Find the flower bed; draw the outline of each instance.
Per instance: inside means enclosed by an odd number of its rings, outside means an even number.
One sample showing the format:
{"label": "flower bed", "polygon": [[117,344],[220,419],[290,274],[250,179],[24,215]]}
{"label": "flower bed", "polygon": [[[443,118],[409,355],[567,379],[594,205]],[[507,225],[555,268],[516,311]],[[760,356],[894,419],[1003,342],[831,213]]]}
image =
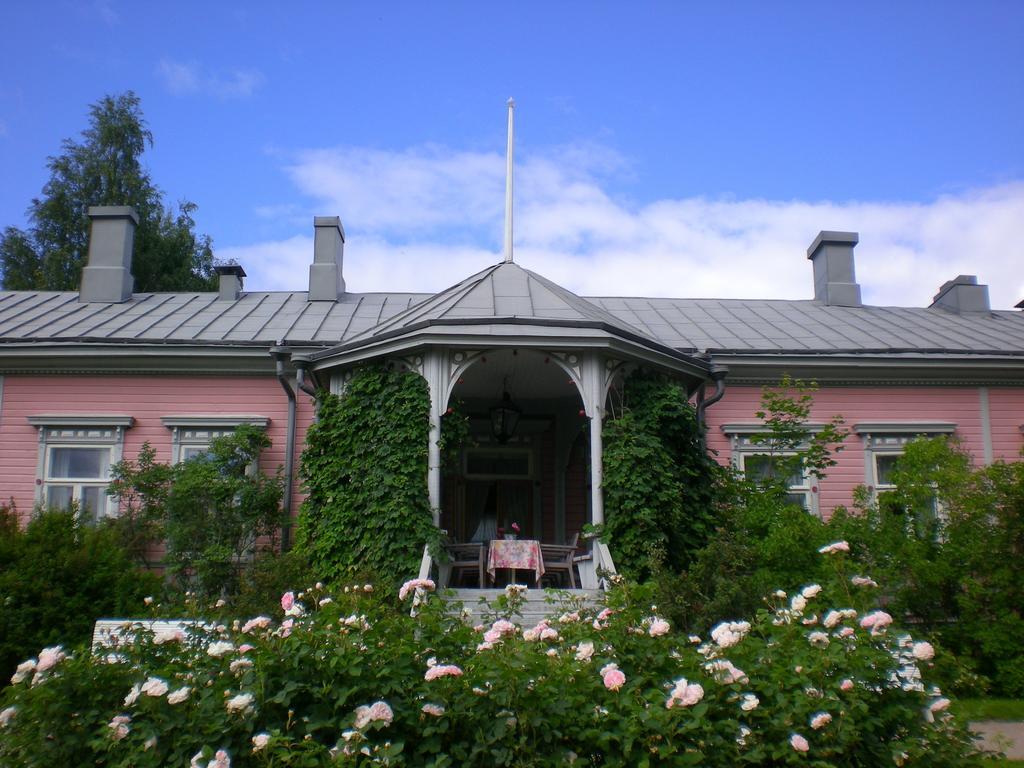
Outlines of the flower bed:
{"label": "flower bed", "polygon": [[365,585],[328,591],[320,585],[282,598],[282,614],[156,634],[137,627],[129,645],[100,651],[49,649],[22,665],[3,697],[0,722],[0,765],[231,766],[406,765],[410,766],[539,765],[813,765],[817,766],[974,765],[968,735],[949,713],[950,702],[926,682],[932,648],[893,628],[890,617],[873,605],[874,586],[851,583],[841,547],[822,554],[836,565],[835,579],[791,595],[775,592],[752,620],[721,623],[705,638],[678,635],[659,616],[645,587],[618,584],[600,611],[568,603],[549,621],[523,629],[508,621],[522,601],[521,590],[508,590],[485,625],[468,627],[446,613],[429,580],[411,582],[395,593]]}

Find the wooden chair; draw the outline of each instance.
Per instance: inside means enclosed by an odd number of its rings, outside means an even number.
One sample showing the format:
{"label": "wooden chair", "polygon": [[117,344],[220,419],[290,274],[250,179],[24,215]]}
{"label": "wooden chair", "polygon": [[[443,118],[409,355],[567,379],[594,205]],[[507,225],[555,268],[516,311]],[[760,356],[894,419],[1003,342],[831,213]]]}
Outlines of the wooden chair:
{"label": "wooden chair", "polygon": [[451,560],[448,564],[451,569],[451,573],[449,586],[458,586],[460,574],[467,572],[476,572],[477,586],[482,589],[485,584],[486,549],[484,543],[457,543],[445,542],[444,547]]}
{"label": "wooden chair", "polygon": [[576,580],[574,572],[574,557],[577,545],[579,533],[572,536],[568,544],[564,545],[548,544],[541,544],[541,552],[545,569],[545,575],[566,574],[570,589],[576,589]]}

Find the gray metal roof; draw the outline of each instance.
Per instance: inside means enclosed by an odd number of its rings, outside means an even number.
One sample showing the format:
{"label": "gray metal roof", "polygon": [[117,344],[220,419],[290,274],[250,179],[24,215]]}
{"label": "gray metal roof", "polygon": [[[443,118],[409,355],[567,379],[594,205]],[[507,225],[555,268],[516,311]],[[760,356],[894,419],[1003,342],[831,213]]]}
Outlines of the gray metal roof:
{"label": "gray metal roof", "polygon": [[279,340],[330,345],[364,332],[427,298],[429,294],[393,293],[347,294],[338,302],[308,301],[307,292],[247,292],[236,300],[218,300],[218,293],[170,293],[136,294],[126,303],[80,303],[76,292],[22,292],[0,291],[0,343],[23,341],[96,341],[103,342],[272,344]]}
{"label": "gray metal roof", "polygon": [[309,344],[326,347],[375,336],[434,319],[446,321],[510,317],[614,326],[683,351],[756,353],[893,353],[904,352],[1024,355],[1024,311],[998,311],[958,315],[939,309],[887,307],[837,307],[806,300],[671,299],[615,297],[583,298],[515,264],[498,264],[438,294],[394,293],[345,294],[338,302],[308,301],[306,292],[251,292],[234,301],[218,299],[217,293],[136,294],[126,303],[80,303],[76,292],[0,291],[0,343],[75,342],[269,345],[282,340],[295,345]]}
{"label": "gray metal roof", "polygon": [[395,334],[413,328],[434,324],[452,324],[471,321],[477,323],[510,320],[569,326],[578,325],[602,326],[631,336],[648,337],[650,341],[659,342],[658,338],[539,275],[513,263],[498,263],[432,296],[372,328],[345,341],[352,344],[368,339]]}
{"label": "gray metal roof", "polygon": [[994,311],[959,315],[940,309],[909,307],[852,307],[830,306],[811,300],[678,299],[602,297],[587,300],[680,350],[764,353],[886,353],[907,352],[1024,354],[1024,311]]}

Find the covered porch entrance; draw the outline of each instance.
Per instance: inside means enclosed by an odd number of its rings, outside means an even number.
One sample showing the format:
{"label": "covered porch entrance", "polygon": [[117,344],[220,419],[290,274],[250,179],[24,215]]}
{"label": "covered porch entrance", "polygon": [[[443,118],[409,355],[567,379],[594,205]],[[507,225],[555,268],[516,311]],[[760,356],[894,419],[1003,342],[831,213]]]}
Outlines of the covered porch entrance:
{"label": "covered porch entrance", "polygon": [[[711,377],[708,363],[671,348],[584,299],[509,260],[490,267],[336,347],[311,355],[303,363],[315,371],[330,371],[333,392],[341,393],[353,368],[374,360],[414,371],[426,380],[430,395],[427,486],[434,524],[443,531],[450,545],[477,545],[436,555],[425,546],[418,576],[435,579],[440,587],[470,582],[475,569],[477,590],[497,578],[498,529],[519,528],[519,535],[539,546],[569,548],[569,564],[559,570],[583,589],[597,589],[616,570],[609,549],[599,538],[585,539],[585,523],[600,527],[604,521],[602,478],[602,429],[610,390],[635,366],[653,367],[680,379],[691,393]],[[442,423],[454,411],[468,418],[468,438],[454,450],[443,442]],[[526,559],[536,578],[558,569]],[[519,562],[510,556],[500,567],[514,571]]]}
{"label": "covered porch entrance", "polygon": [[[553,567],[545,569],[543,584],[573,588],[579,583],[575,565],[570,573],[565,570],[566,553],[557,546],[579,546],[579,557],[586,557],[588,548],[580,543],[585,524],[591,522],[588,418],[576,383],[550,355],[533,349],[493,349],[475,356],[453,385],[448,407],[468,428],[465,440],[443,458],[439,524],[452,543],[482,545],[486,572],[482,582],[478,570],[459,566],[452,571],[448,585],[484,588],[516,579],[525,583],[536,583],[536,574],[497,566],[489,544],[515,535],[519,541],[536,541],[540,546],[542,559]],[[457,547],[460,561],[472,556],[473,548]]]}

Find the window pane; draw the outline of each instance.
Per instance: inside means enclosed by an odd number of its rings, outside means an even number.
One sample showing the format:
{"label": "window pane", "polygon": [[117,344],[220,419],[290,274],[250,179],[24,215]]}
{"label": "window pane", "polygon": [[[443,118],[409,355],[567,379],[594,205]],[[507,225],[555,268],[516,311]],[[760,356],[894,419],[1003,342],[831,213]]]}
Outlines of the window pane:
{"label": "window pane", "polygon": [[892,474],[897,468],[898,461],[901,456],[895,455],[875,455],[876,469],[876,485],[881,486],[888,486],[893,484]]}
{"label": "window pane", "polygon": [[769,481],[775,474],[771,458],[766,455],[752,455],[744,457],[743,463],[745,476],[749,479],[761,482]]}
{"label": "window pane", "polygon": [[46,488],[46,507],[53,509],[66,509],[71,505],[73,496],[73,486],[48,485]]}
{"label": "window pane", "polygon": [[[762,454],[744,456],[744,473],[747,478],[762,483],[777,478],[781,472],[791,468],[790,462],[791,456],[781,455],[773,456]],[[787,479],[787,486],[804,486],[805,482],[802,473],[799,468],[794,468]]]}
{"label": "window pane", "polygon": [[51,449],[49,473],[50,477],[65,478],[76,478],[103,479],[107,478],[110,462],[110,450],[106,448],[55,447]]}
{"label": "window pane", "polygon": [[181,461],[186,461],[195,457],[205,455],[208,451],[208,446],[202,446],[193,445],[189,446],[181,446]]}
{"label": "window pane", "polygon": [[81,497],[80,502],[82,515],[88,518],[96,519],[101,517],[105,514],[107,498],[105,492],[106,488],[102,486],[83,486],[81,490]]}
{"label": "window pane", "polygon": [[785,495],[785,500],[787,504],[798,506],[804,510],[808,510],[807,495],[803,493],[789,493]]}

